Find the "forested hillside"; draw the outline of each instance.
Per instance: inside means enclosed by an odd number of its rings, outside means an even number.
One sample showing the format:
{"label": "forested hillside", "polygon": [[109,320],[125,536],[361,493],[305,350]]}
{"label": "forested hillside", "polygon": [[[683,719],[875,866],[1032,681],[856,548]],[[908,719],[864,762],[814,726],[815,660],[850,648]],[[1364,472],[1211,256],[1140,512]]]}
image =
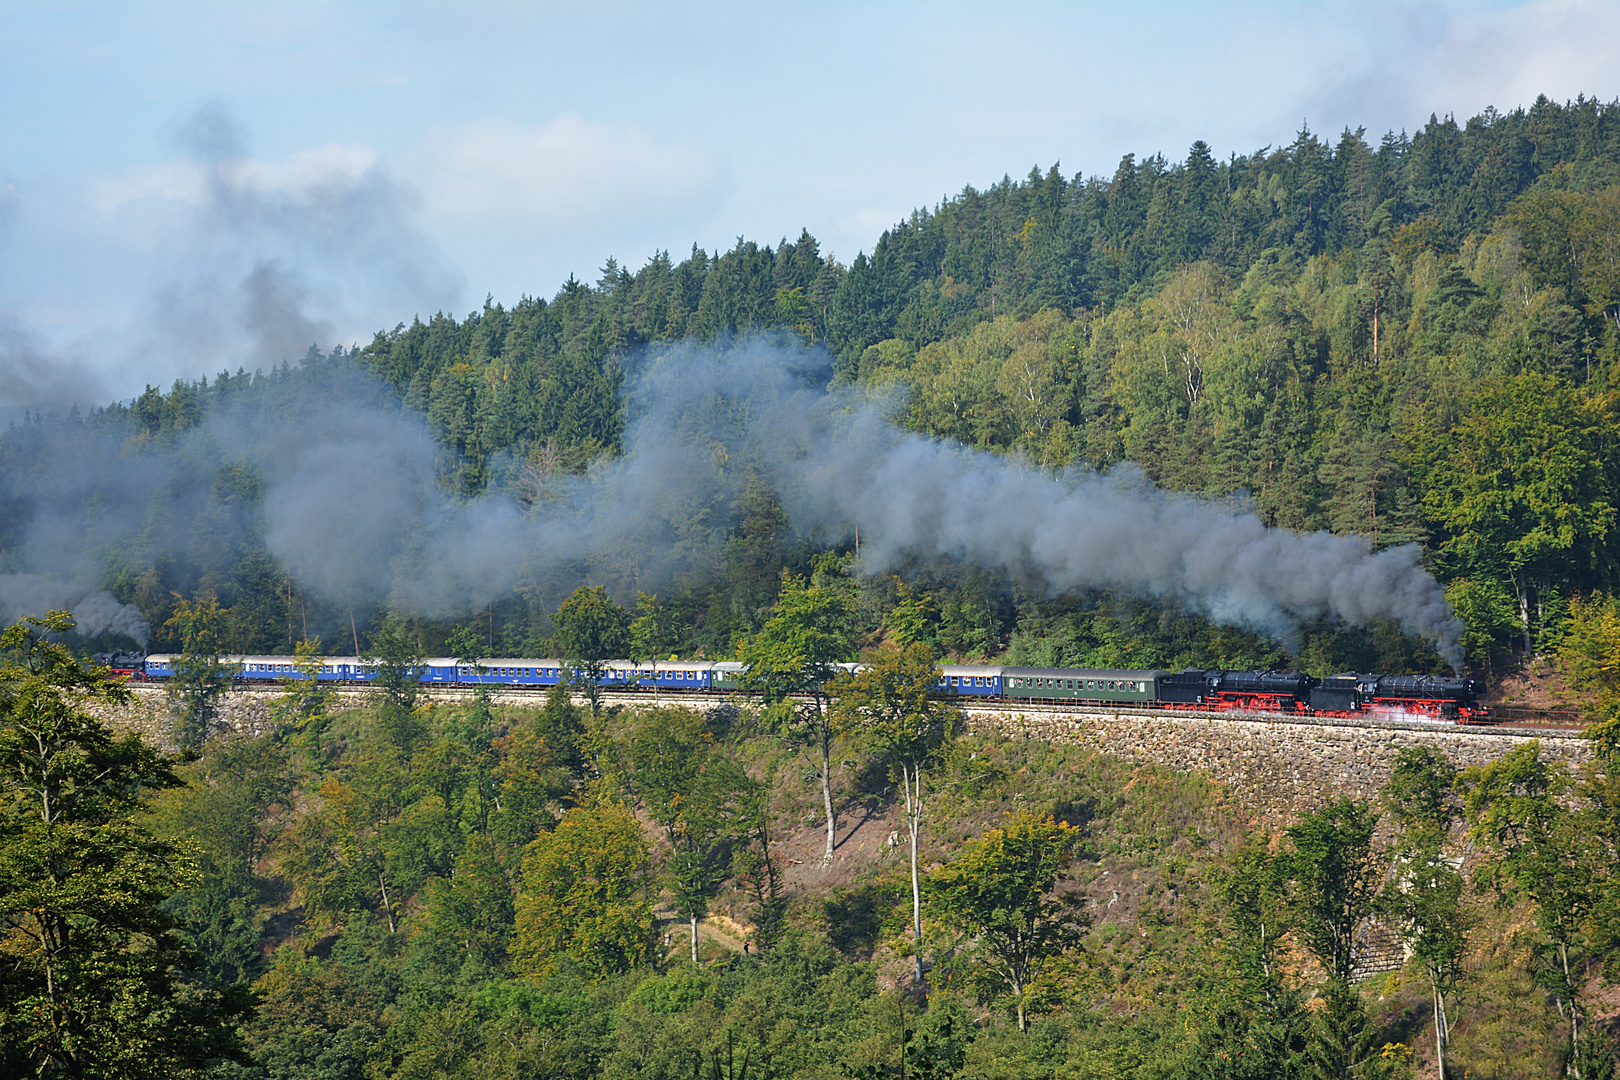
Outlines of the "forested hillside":
{"label": "forested hillside", "polygon": [[[918,210],[845,266],[810,237],[619,266],[544,298],[415,320],[363,342],[14,426],[0,440],[0,605],[63,595],[81,623],[18,624],[0,645],[0,1074],[322,1080],[398,1077],[922,1078],[1613,1077],[1619,935],[1620,602],[1613,600],[1620,444],[1620,105],[1584,100],[1428,125],[1412,137],[1313,136],[1222,163],[1200,142],[1182,163],[1127,157],[1112,178],[1066,177],[1057,166]],[[867,572],[857,534],[809,530],[739,427],[819,409],[897,423],[950,444],[1084,492],[1089,469],[1204,497],[1219,519],[1360,536],[1370,551],[1415,542],[1465,624],[1466,663],[1479,676],[1556,675],[1596,723],[1590,764],[1569,764],[1532,743],[1472,770],[1409,747],[1376,799],[1328,801],[1270,821],[1214,779],[977,731],[926,692],[941,658],[1106,666],[1439,671],[1442,656],[1394,622],[1317,619],[1283,630],[1155,589],[1066,589],[948,556]],[[420,658],[669,656],[744,657],[758,697],[714,708],[638,708],[571,699],[424,698],[410,675]],[[303,673],[352,650],[381,665],[373,693],[341,703],[314,681],[286,678],[257,738],[220,730],[228,652],[295,653]],[[128,641],[133,619],[184,660],[166,706],[180,756],[108,730],[130,692],[78,658]],[[713,356],[787,358],[759,390]],[[1393,966],[1366,971],[1372,919]],[[636,444],[659,409],[675,438]],[[833,661],[860,657],[868,671],[829,682]],[[985,501],[984,518],[1042,510]]]}
{"label": "forested hillside", "polygon": [[[1570,596],[1612,586],[1615,406],[1609,383],[1619,346],[1620,119],[1612,106],[1585,100],[1430,123],[1413,136],[1299,135],[1289,145],[1219,162],[1199,143],[1182,163],[1127,157],[1111,179],[1066,178],[1056,166],[918,211],[846,267],[823,257],[813,236],[674,260],[661,252],[633,273],[609,259],[595,285],[569,280],[554,297],[403,324],[353,352],[312,353],[299,365],[151,389],[131,405],[29,422],[5,437],[5,560],[28,570],[37,508],[66,498],[81,509],[120,485],[117,470],[64,484],[56,460],[89,444],[111,462],[172,446],[231,402],[291,416],[340,385],[365,402],[352,371],[373,372],[433,433],[443,485],[464,497],[503,492],[531,507],[550,477],[578,472],[622,447],[626,382],[680,340],[725,343],[747,333],[786,333],[831,351],[836,382],[905,393],[904,420],[916,429],[1048,466],[1138,464],[1154,482],[1250,507],[1273,526],[1363,534],[1373,546],[1420,542],[1470,627],[1469,660],[1486,671],[1557,640]],[[241,650],[289,649],[311,617],[330,642],[352,621],[354,645],[385,613],[388,597],[322,589],[266,552],[254,486],[275,460],[263,455],[155,485],[113,536],[105,520],[87,529],[70,572],[95,574],[143,612],[164,648],[172,598],[205,588],[242,613],[232,639]],[[914,570],[954,627],[937,642],[952,654],[994,656],[1025,636],[1074,642],[1058,651],[1078,663],[1107,649],[1093,623],[1135,625],[1140,663],[1263,663],[1280,642],[1211,643],[1208,630],[1154,636],[1133,596],[1039,596],[966,567],[929,565]],[[728,511],[728,554],[659,587],[685,629],[683,650],[726,656],[768,610],[778,569],[809,565],[768,489],[756,487]],[[1310,668],[1431,664],[1383,633],[1307,627],[1289,650]],[[501,599],[473,617],[496,652],[539,651],[564,588]],[[868,626],[876,630],[895,587],[872,582]],[[612,567],[580,565],[579,577],[614,581]],[[429,646],[449,630],[439,620],[420,629]]]}
{"label": "forested hillside", "polygon": [[[9,1075],[210,1076],[224,1080],[407,1078],[1098,1077],[1149,1080],[1613,1076],[1616,1009],[1602,974],[1617,958],[1616,738],[1610,723],[1595,766],[1573,768],[1533,742],[1464,772],[1430,746],[1402,748],[1377,799],[1329,799],[1278,822],[1214,779],[993,731],[963,732],[953,707],[927,697],[935,660],[924,643],[879,649],[862,675],[836,681],[827,714],[798,703],[590,708],[563,691],[504,705],[489,692],[428,701],[391,664],[370,700],[338,702],[330,689],[288,677],[261,737],[214,735],[189,760],[161,756],[82,713],[85,700],[115,703],[129,693],[23,625],[7,632],[0,679],[0,1064]],[[818,637],[853,647],[855,585],[825,561],[813,582],[790,582],[749,655],[763,671],[783,644]],[[837,807],[836,846],[824,848],[822,775]],[[834,737],[830,772],[813,733],[823,715]]]}

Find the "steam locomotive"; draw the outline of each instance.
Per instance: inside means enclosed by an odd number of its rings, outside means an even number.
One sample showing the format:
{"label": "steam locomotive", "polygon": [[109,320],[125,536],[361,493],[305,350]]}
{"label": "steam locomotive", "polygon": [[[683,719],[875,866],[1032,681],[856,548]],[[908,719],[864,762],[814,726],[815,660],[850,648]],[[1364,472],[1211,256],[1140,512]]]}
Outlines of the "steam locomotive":
{"label": "steam locomotive", "polygon": [[[1485,688],[1477,679],[1346,673],[1324,679],[1293,672],[1251,672],[1193,669],[1184,671],[1041,668],[976,665],[944,665],[936,688],[945,697],[1035,704],[1070,703],[1081,705],[1337,717],[1379,715],[1471,723],[1488,721],[1488,710],[1478,702]],[[600,685],[607,690],[678,692],[742,692],[742,663],[698,661],[639,662],[610,660]],[[492,658],[470,665],[448,657],[422,660],[418,678],[428,686],[548,688],[577,675],[560,659]],[[271,685],[302,676],[294,656],[225,656],[242,685]],[[336,656],[322,658],[318,681],[363,686],[379,676],[375,659]],[[154,654],[126,669],[109,663],[116,671],[138,679],[162,682],[174,676],[177,655]]]}

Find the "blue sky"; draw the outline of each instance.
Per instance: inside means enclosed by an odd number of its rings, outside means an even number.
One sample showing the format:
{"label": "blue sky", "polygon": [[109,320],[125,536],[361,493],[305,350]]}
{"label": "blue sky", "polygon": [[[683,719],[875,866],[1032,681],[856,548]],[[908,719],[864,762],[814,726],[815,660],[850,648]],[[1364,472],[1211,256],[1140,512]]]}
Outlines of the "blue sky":
{"label": "blue sky", "polygon": [[0,3],[0,406],[99,402],[175,379],[298,357],[309,344],[353,343],[411,316],[551,293],[569,273],[593,281],[608,255],[634,268],[656,249],[728,248],[739,235],[769,243],[807,227],[845,263],[912,208],[1057,161],[1067,173],[1110,174],[1124,152],[1180,157],[1201,137],[1221,156],[1288,141],[1305,121],[1315,131],[1415,129],[1433,112],[1470,116],[1489,105],[1508,110],[1537,96],[1620,98],[1620,4],[1582,0],[1517,3],[927,3],[125,4]]}

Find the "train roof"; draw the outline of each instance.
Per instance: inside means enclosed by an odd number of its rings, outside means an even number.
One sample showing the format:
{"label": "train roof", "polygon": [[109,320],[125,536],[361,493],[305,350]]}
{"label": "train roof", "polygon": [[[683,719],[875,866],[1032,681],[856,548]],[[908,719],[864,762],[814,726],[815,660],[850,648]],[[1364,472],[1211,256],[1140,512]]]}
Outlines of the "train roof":
{"label": "train roof", "polygon": [[[296,656],[284,654],[234,654],[221,656],[222,661],[230,663],[278,663],[295,664],[300,661]],[[361,658],[354,656],[321,656],[316,658],[324,665],[335,665],[346,664],[351,666],[367,662]]]}
{"label": "train roof", "polygon": [[939,669],[946,676],[1000,676],[1006,669],[999,666],[942,664]]}
{"label": "train roof", "polygon": [[1172,673],[1162,670],[1095,669],[1038,668],[1034,667],[1008,667],[1001,670],[1004,676],[1133,680],[1153,680]]}

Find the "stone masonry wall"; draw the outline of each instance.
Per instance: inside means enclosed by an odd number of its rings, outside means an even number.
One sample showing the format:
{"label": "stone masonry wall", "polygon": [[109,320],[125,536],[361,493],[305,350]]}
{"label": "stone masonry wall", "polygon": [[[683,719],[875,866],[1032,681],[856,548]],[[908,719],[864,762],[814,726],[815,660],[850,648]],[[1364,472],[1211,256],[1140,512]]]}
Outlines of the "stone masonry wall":
{"label": "stone masonry wall", "polygon": [[1305,808],[1336,797],[1374,798],[1387,780],[1397,750],[1424,745],[1438,748],[1461,768],[1494,760],[1533,739],[1540,739],[1543,755],[1575,765],[1590,760],[1590,745],[1574,731],[1553,728],[1547,732],[1460,727],[1440,723],[1364,720],[1303,721],[1242,716],[1167,713],[1044,711],[1032,713],[989,708],[969,709],[969,723],[977,730],[1056,743],[1083,744],[1112,755],[1149,762],[1181,771],[1198,770],[1229,786],[1257,817],[1286,820]]}
{"label": "stone masonry wall", "polygon": [[[119,730],[136,730],[155,745],[171,746],[171,721],[168,713],[166,691],[160,687],[134,686],[134,701],[127,707],[112,709],[97,707],[90,710]],[[279,691],[257,690],[236,690],[223,695],[220,705],[220,719],[229,730],[256,736],[270,730],[273,705],[282,696]],[[338,693],[328,711],[339,712],[364,704],[360,696]]]}
{"label": "stone masonry wall", "polygon": [[[1051,709],[1021,711],[992,706],[967,706],[968,725],[979,731],[1015,738],[1091,746],[1104,753],[1184,771],[1200,771],[1229,786],[1256,818],[1283,820],[1333,797],[1374,798],[1387,779],[1397,749],[1422,745],[1438,747],[1461,768],[1493,760],[1533,739],[1539,739],[1545,755],[1577,766],[1590,758],[1590,745],[1577,733],[1560,729],[1536,732],[1524,729],[1474,728],[1420,721],[1281,719],[1247,715]],[[169,725],[163,689],[137,686],[134,705],[106,718],[120,728],[133,728],[160,743],[168,742]],[[277,691],[241,690],[225,695],[221,710],[223,720],[231,729],[257,735],[268,729]],[[610,700],[705,707],[724,700],[718,695],[607,695]],[[539,698],[531,693],[497,693],[493,697],[501,704],[539,705]],[[333,712],[364,704],[362,692],[338,692]],[[433,696],[459,700],[471,696],[464,691],[441,690]]]}

